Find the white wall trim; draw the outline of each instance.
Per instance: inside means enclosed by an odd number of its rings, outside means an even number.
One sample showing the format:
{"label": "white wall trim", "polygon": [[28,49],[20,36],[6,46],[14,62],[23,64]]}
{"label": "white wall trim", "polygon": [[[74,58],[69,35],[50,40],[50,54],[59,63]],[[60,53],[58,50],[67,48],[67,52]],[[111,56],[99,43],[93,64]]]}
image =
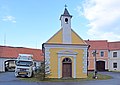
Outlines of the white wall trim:
{"label": "white wall trim", "polygon": [[84,49],[84,53],[82,54],[84,54],[83,59],[83,73],[87,73],[87,49],[88,48]]}
{"label": "white wall trim", "polygon": [[[71,44],[71,38],[72,40],[71,35],[71,17],[67,16],[61,16],[61,27],[63,28],[62,33],[63,33],[62,36],[63,43],[66,43],[69,44],[67,43]],[[68,23],[65,23],[65,18],[69,19],[68,20]]]}
{"label": "white wall trim", "polygon": [[[45,66],[49,67],[49,68],[45,69],[45,71],[47,75],[47,72],[49,72],[50,71],[50,51],[49,51],[49,48],[45,48]],[[46,68],[46,67],[45,68]]]}
{"label": "white wall trim", "polygon": [[[76,78],[76,55],[78,54],[75,52],[73,54],[69,54],[69,52],[67,54],[66,53],[64,53],[65,51],[63,50],[58,52],[58,78],[61,78],[61,74],[62,74],[62,69],[60,68],[61,67],[61,64],[62,62],[60,61],[62,56],[65,56],[65,57],[73,57],[73,59],[74,59],[72,63],[74,63],[73,65],[74,65],[74,72],[72,72],[73,73],[73,78]],[[69,50],[70,51],[70,50]],[[72,52],[73,52],[73,51]],[[63,53],[62,53],[63,52]]]}
{"label": "white wall trim", "polygon": [[61,50],[63,51],[59,51],[58,54],[65,54],[68,55],[66,54],[71,55],[77,55],[78,53],[71,50]]}
{"label": "white wall trim", "polygon": [[68,49],[72,48],[79,49],[85,49],[89,46],[85,45],[70,45],[72,44],[68,45],[63,45],[65,44],[62,45],[58,45],[60,44],[56,45],[48,44],[44,44],[44,47],[46,47],[50,49],[51,48],[63,48]]}

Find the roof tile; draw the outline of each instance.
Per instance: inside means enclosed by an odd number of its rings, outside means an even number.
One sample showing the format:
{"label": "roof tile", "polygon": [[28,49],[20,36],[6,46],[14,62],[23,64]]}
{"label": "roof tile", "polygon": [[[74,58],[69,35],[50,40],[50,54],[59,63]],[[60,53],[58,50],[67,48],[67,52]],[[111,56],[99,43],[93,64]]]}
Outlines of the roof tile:
{"label": "roof tile", "polygon": [[118,42],[110,42],[108,43],[109,49],[110,50],[120,50],[120,41],[116,41]]}
{"label": "roof tile", "polygon": [[90,48],[88,49],[95,50],[108,50],[108,44],[107,40],[85,40],[85,41],[89,46],[90,44]]}
{"label": "roof tile", "polygon": [[0,46],[0,57],[7,58],[17,58],[19,54],[32,54],[33,55],[33,59],[39,61],[43,61],[44,57],[43,56],[42,50],[38,49],[27,48],[21,47],[16,47],[4,46]]}

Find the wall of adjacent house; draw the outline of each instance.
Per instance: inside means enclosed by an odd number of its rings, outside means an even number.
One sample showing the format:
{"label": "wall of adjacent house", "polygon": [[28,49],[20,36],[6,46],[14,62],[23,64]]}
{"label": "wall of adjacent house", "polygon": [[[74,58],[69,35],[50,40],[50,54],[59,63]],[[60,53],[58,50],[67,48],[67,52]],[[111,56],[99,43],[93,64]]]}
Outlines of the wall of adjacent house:
{"label": "wall of adjacent house", "polygon": [[5,64],[4,63],[6,59],[4,58],[0,58],[0,72],[5,72]]}
{"label": "wall of adjacent house", "polygon": [[[0,58],[0,72],[5,72],[5,61],[14,60],[16,59],[6,58]],[[15,66],[15,62],[14,61],[10,61],[9,63],[9,67],[14,67]]]}
{"label": "wall of adjacent house", "polygon": [[[96,61],[105,61],[105,68],[107,71],[108,67],[108,50],[98,50],[96,48],[96,50],[98,54],[96,54]],[[94,60],[95,58],[92,53],[93,53],[94,50],[89,50],[88,64],[88,70],[94,70],[94,64],[95,64]],[[101,56],[100,53],[102,51],[104,52],[104,56]]]}
{"label": "wall of adjacent house", "polygon": [[[109,59],[108,60],[109,64],[108,65],[109,71],[120,71],[120,50],[115,50],[113,51],[109,51]],[[117,57],[113,57],[113,52],[117,52]],[[117,63],[117,67],[114,67],[113,63]]]}

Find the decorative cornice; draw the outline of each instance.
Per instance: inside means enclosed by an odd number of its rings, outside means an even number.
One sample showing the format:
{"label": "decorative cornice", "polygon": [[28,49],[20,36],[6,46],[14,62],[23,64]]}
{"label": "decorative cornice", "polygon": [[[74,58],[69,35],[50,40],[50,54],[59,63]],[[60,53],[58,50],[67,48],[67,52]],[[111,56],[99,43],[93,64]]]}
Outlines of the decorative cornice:
{"label": "decorative cornice", "polygon": [[59,51],[58,54],[66,54],[73,55],[77,55],[78,53],[71,50],[61,50],[63,51]]}

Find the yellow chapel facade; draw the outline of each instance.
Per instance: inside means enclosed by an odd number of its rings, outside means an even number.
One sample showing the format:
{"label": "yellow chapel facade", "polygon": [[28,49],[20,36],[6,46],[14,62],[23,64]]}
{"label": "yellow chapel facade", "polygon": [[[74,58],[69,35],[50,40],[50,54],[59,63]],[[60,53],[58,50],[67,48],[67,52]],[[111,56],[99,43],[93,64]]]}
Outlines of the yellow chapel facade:
{"label": "yellow chapel facade", "polygon": [[45,58],[45,66],[47,63],[48,68],[46,69],[45,70],[46,74],[48,72],[50,73],[49,78],[86,78],[87,76],[87,54],[88,46],[81,37],[76,34],[71,27],[71,21],[72,17],[69,13],[66,7],[64,10],[64,12],[60,17],[61,25],[61,29],[48,40],[47,42],[43,43],[44,54]]}

